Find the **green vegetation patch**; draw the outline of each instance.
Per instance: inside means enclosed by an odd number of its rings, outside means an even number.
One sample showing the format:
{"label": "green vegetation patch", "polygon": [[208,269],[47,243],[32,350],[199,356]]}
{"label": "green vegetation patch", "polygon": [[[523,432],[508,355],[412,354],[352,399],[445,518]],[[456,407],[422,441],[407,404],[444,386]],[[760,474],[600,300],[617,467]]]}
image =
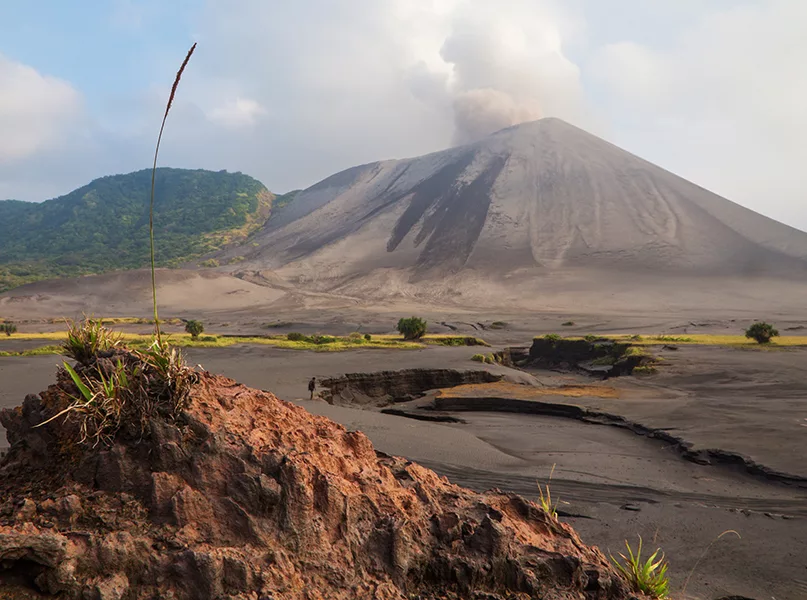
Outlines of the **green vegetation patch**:
{"label": "green vegetation patch", "polygon": [[794,347],[807,346],[807,336],[786,335],[771,339],[770,342],[761,344],[753,339],[746,338],[743,334],[726,335],[722,334],[691,334],[684,336],[656,335],[645,335],[635,339],[633,334],[610,334],[601,336],[570,337],[566,340],[583,339],[590,341],[603,340],[611,340],[628,343],[635,346],[651,346],[672,343],[683,345],[705,345],[739,347],[750,349],[768,349],[778,347]]}
{"label": "green vegetation patch", "polygon": [[47,345],[41,347],[18,351],[4,351],[0,350],[0,357],[38,356],[43,355],[59,355],[63,353],[63,347],[56,345]]}
{"label": "green vegetation patch", "polygon": [[[113,270],[140,268],[149,264],[149,200],[151,169],[128,174],[103,177],[64,196],[43,202],[0,201],[0,291],[46,278],[100,273]],[[173,267],[237,241],[242,241],[266,223],[271,214],[273,197],[261,182],[241,173],[162,168],[156,174],[157,193],[154,210],[157,266]]]}

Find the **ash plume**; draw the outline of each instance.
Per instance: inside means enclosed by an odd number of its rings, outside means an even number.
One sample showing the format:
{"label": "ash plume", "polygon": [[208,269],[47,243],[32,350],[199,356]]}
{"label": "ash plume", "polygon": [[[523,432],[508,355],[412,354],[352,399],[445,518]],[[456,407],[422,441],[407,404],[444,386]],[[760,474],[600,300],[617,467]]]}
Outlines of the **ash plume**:
{"label": "ash plume", "polygon": [[492,133],[501,129],[524,122],[540,119],[543,115],[537,103],[519,103],[512,95],[500,90],[489,88],[483,88],[458,93],[453,100],[454,126],[454,144],[460,145],[479,140]]}

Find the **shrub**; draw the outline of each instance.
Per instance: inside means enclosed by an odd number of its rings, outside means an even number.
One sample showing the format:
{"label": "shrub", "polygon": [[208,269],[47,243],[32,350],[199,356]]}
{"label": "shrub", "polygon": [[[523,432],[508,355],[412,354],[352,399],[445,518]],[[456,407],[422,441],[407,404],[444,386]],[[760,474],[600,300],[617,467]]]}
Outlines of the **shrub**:
{"label": "shrub", "polygon": [[485,362],[489,364],[497,364],[497,360],[495,355],[491,353],[492,354],[488,354],[485,358]]}
{"label": "shrub", "polygon": [[338,341],[336,337],[324,335],[318,335],[318,334],[304,340],[317,345],[324,345],[334,343]]}
{"label": "shrub", "polygon": [[372,335],[368,333],[364,334],[364,340],[369,341],[373,340],[372,339]]}
{"label": "shrub", "polygon": [[189,333],[192,337],[193,340],[197,339],[200,334],[204,332],[204,327],[203,323],[197,320],[188,320],[185,325],[185,332]]}
{"label": "shrub", "polygon": [[571,321],[568,321],[561,324],[565,327],[574,326],[575,324],[575,322]]}
{"label": "shrub", "polygon": [[474,354],[471,358],[472,361],[480,362],[481,363],[485,363],[486,361],[486,356],[482,354]]}
{"label": "shrub", "polygon": [[506,322],[500,321],[494,321],[490,326],[491,329],[496,329],[494,330],[502,329],[506,328],[508,324]]}
{"label": "shrub", "polygon": [[356,341],[364,339],[362,334],[359,332],[353,332],[348,335],[348,339],[354,341]]}
{"label": "shrub", "polygon": [[593,335],[586,335],[584,338],[585,341],[591,343],[595,342],[598,339],[597,336]]}
{"label": "shrub", "polygon": [[299,342],[304,341],[307,339],[305,335],[301,333],[297,332],[291,332],[287,334],[287,340],[295,342]]}
{"label": "shrub", "polygon": [[652,375],[658,373],[658,369],[651,365],[644,365],[642,366],[638,366],[633,369],[632,374],[637,375]]}
{"label": "shrub", "polygon": [[405,340],[414,340],[422,338],[425,334],[427,330],[427,321],[415,316],[408,318],[401,318],[397,325],[397,331],[403,335]]}
{"label": "shrub", "polygon": [[220,262],[216,259],[215,258],[211,258],[201,262],[199,266],[206,268],[213,268],[218,267],[220,266]]}
{"label": "shrub", "polygon": [[17,328],[16,324],[9,322],[5,323],[0,323],[0,332],[5,333],[9,338],[12,334],[17,332]]}
{"label": "shrub", "polygon": [[555,343],[559,342],[562,339],[560,335],[552,333],[544,335],[544,339],[550,342]]}
{"label": "shrub", "polygon": [[765,344],[770,342],[772,338],[778,336],[779,333],[772,325],[765,322],[756,322],[747,329],[744,337],[756,340],[760,344]]}

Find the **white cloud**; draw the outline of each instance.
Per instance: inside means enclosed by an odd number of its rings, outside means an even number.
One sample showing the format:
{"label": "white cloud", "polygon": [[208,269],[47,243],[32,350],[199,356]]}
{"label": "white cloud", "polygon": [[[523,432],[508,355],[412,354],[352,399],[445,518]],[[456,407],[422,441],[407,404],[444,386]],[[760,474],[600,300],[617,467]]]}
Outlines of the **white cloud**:
{"label": "white cloud", "polygon": [[254,125],[259,118],[267,112],[256,100],[238,97],[214,108],[208,113],[210,119],[227,127],[242,127]]}
{"label": "white cloud", "polygon": [[711,12],[704,10],[696,21],[679,33],[671,47],[662,50],[630,42],[614,43],[602,48],[587,70],[608,89],[611,117],[620,121],[615,141],[630,144],[632,149],[700,184],[763,213],[807,228],[807,205],[802,190],[807,189],[807,75],[804,66],[807,61],[807,4],[798,0],[769,0]]}
{"label": "white cloud", "polygon": [[[269,3],[258,0],[243,0],[234,12],[230,2],[211,0],[196,24],[200,51],[190,69],[197,79],[180,94],[185,98],[198,99],[211,121],[211,143],[205,144],[209,164],[214,153],[222,166],[253,173],[276,190],[310,185],[338,170],[374,160],[423,154],[476,138],[517,122],[553,114],[587,126],[579,68],[564,55],[563,40],[581,27],[551,0],[501,0],[495,7],[488,0],[339,0],[332,2],[302,0],[292,3]],[[237,97],[252,99],[263,110],[251,109],[220,96],[220,89],[238,90]]]}
{"label": "white cloud", "polygon": [[82,108],[81,95],[68,83],[56,78],[42,75],[33,68],[14,61],[0,54],[0,133],[0,164],[23,159],[61,142],[69,129],[80,117]]}
{"label": "white cloud", "polygon": [[[276,192],[309,185],[341,169],[376,160],[418,155],[477,138],[501,127],[542,116],[560,116],[739,203],[807,229],[807,203],[801,200],[807,185],[807,37],[807,3],[800,0],[683,0],[665,3],[642,0],[498,0],[298,0],[294,2],[239,1],[236,11],[229,0],[208,0],[190,25],[200,45],[184,76],[166,131],[160,162],[166,165],[243,171],[257,177]],[[147,167],[171,78],[182,56],[163,56],[148,67],[161,73],[157,90],[152,80],[143,82],[143,92],[108,101],[109,108],[87,120],[79,93],[67,83],[0,57],[0,196],[40,198],[43,188],[63,193],[95,176]],[[117,0],[115,15],[121,23],[135,26],[161,4],[148,0]],[[69,134],[69,153],[62,145]]]}

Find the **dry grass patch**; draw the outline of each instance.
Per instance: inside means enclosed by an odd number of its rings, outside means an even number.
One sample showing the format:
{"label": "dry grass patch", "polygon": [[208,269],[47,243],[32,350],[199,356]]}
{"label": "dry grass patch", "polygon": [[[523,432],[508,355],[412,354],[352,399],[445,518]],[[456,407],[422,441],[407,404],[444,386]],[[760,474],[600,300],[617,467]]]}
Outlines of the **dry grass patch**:
{"label": "dry grass patch", "polygon": [[615,388],[601,385],[564,385],[556,387],[535,387],[503,381],[499,382],[475,384],[468,384],[440,390],[439,395],[445,397],[497,397],[530,400],[537,400],[552,396],[578,398],[583,397],[612,398],[619,398],[619,393]]}

